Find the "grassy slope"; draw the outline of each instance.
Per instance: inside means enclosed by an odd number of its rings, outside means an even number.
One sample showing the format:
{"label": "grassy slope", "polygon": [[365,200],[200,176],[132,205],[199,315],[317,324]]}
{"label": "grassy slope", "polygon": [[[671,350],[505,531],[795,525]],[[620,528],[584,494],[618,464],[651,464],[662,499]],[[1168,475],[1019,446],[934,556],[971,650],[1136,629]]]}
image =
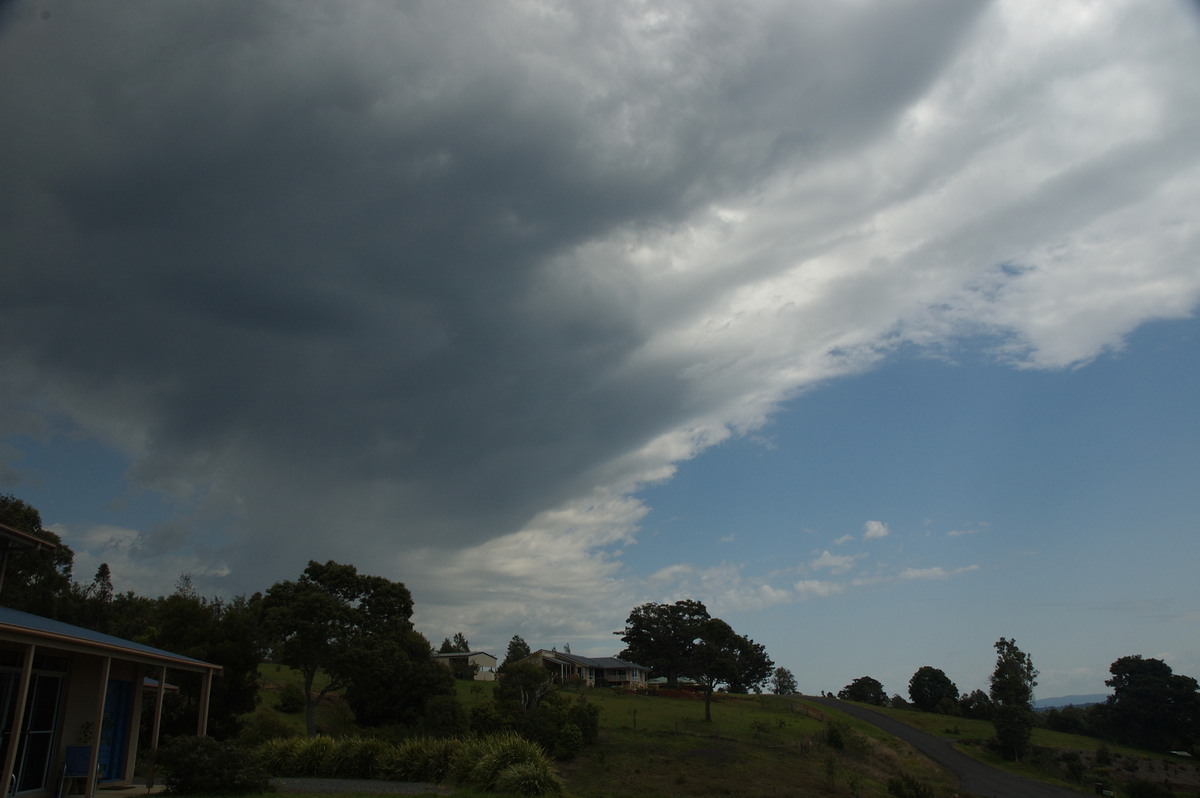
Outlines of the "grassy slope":
{"label": "grassy slope", "polygon": [[[895,719],[932,734],[958,741],[957,748],[967,754],[991,765],[1016,774],[1078,789],[1060,758],[1065,751],[1080,754],[1087,768],[1081,783],[1088,786],[1098,780],[1121,782],[1134,778],[1157,781],[1169,778],[1176,786],[1187,789],[1200,785],[1200,771],[1191,760],[1109,743],[1097,738],[1034,728],[1030,744],[1038,750],[1023,763],[1014,763],[1004,759],[982,744],[995,735],[991,722],[965,719],[898,709],[870,707]],[[1102,748],[1106,749],[1114,761],[1108,766],[1095,765],[1096,754]]]}
{"label": "grassy slope", "polygon": [[[758,696],[721,696],[714,701],[712,723],[704,723],[703,701],[622,694],[612,690],[579,690],[600,708],[601,738],[572,761],[558,764],[570,794],[578,798],[725,795],[747,796],[830,795],[886,796],[887,779],[906,772],[932,787],[936,796],[954,795],[957,786],[949,774],[875,727],[794,697]],[[967,742],[965,752],[1028,776],[1045,779],[1046,773],[996,760],[985,750],[968,743],[987,739],[994,733],[989,723],[901,710],[883,710],[888,714],[925,731]],[[1092,752],[1102,743],[1094,739],[1037,729],[1033,741],[1036,746]],[[343,706],[335,700],[318,708],[318,725],[337,734],[353,733],[354,727]],[[278,687],[298,677],[279,666],[263,665],[264,707],[273,708]],[[467,709],[491,700],[493,683],[457,681],[458,696]],[[834,749],[825,744],[830,721],[842,729],[846,748]],[[303,733],[303,715],[281,715]],[[1129,758],[1146,754],[1113,746],[1112,753]],[[576,690],[564,692],[573,701]]]}

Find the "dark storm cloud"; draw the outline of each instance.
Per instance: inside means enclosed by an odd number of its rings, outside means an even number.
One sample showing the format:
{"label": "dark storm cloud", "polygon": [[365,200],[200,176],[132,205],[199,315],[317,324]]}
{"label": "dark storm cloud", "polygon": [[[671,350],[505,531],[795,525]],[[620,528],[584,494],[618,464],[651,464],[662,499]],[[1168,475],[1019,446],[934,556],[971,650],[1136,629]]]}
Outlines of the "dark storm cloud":
{"label": "dark storm cloud", "polygon": [[[0,256],[5,268],[0,320],[5,356],[6,402],[63,416],[131,455],[136,482],[224,507],[249,550],[267,557],[277,533],[327,547],[458,546],[514,532],[538,513],[608,488],[619,492],[695,451],[684,444],[645,455],[643,447],[672,435],[719,436],[724,425],[748,424],[819,369],[805,370],[828,351],[870,347],[922,303],[941,302],[971,280],[958,276],[927,296],[888,264],[926,270],[921,246],[938,249],[943,230],[883,241],[878,252],[838,256],[853,269],[791,327],[775,329],[753,308],[721,318],[726,301],[834,247],[886,228],[881,212],[944,186],[1023,114],[1019,108],[930,154],[880,151],[958,56],[989,7],[948,1],[855,5],[381,3],[261,2],[74,4],[30,1],[10,5],[0,28]],[[1017,240],[1012,220],[999,227],[953,220],[934,265],[952,272],[978,239]],[[761,235],[721,250],[726,205],[764,217]],[[973,84],[950,94],[968,107]],[[672,258],[687,262],[668,280]]]}

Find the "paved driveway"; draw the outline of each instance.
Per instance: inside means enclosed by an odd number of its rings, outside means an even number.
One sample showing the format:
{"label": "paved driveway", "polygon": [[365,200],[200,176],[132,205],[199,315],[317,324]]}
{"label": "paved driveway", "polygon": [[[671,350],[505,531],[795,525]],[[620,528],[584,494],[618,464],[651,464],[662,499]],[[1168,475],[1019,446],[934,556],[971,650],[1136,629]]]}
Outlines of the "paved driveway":
{"label": "paved driveway", "polygon": [[880,713],[836,699],[819,698],[806,696],[805,700],[824,705],[866,721],[903,740],[955,774],[960,781],[961,788],[972,795],[990,798],[1079,798],[1081,792],[1053,786],[1007,773],[980,762],[954,749],[948,740],[923,732]]}

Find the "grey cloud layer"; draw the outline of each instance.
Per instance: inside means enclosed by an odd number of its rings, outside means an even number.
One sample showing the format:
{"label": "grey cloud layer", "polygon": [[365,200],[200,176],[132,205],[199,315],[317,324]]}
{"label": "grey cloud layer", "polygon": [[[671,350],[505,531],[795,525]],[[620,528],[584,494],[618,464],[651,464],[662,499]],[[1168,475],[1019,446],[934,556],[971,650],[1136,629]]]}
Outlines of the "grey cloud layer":
{"label": "grey cloud layer", "polygon": [[[0,104],[6,118],[0,176],[0,257],[6,265],[0,320],[8,380],[32,399],[135,455],[135,478],[156,487],[208,492],[235,514],[248,551],[266,552],[279,529],[312,541],[350,525],[368,545],[462,546],[513,532],[541,512],[607,487],[626,489],[673,458],[643,455],[649,443],[703,427],[748,424],[823,369],[809,366],[845,344],[867,363],[905,323],[936,334],[971,302],[945,307],[946,299],[992,278],[1005,291],[1011,274],[959,267],[972,247],[1000,253],[1016,232],[1019,252],[1066,237],[1127,200],[1106,190],[1059,226],[1044,222],[1044,208],[1084,194],[1113,162],[1083,164],[1044,194],[1044,203],[990,208],[987,219],[953,219],[942,240],[839,255],[788,282],[788,271],[876,233],[887,210],[954,181],[983,149],[1010,136],[1021,112],[982,121],[963,152],[947,145],[943,164],[927,152],[890,150],[902,116],[940,84],[979,31],[983,5],[917,1],[879,8],[699,5],[287,3],[122,4],[119,8],[29,2],[9,7],[0,27]],[[764,300],[760,317],[737,308],[759,290],[792,292],[807,321],[776,327],[788,304]],[[1171,162],[1130,148],[1151,191]],[[1182,312],[1150,303],[1130,320]],[[821,176],[838,163],[863,167],[862,174]],[[1185,90],[1148,73],[1169,99]],[[1182,313],[1195,301],[1195,282],[1183,285]],[[1196,124],[1177,108],[1176,129]],[[997,309],[996,329],[1016,326]],[[1163,19],[1141,22],[1160,36]]]}

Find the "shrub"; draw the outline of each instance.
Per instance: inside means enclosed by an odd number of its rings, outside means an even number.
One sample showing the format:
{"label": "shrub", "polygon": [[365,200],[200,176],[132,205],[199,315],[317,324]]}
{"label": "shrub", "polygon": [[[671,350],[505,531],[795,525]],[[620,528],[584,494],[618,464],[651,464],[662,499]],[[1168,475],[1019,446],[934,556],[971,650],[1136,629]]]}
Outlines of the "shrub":
{"label": "shrub", "polygon": [[508,721],[497,708],[495,704],[490,702],[477,705],[470,711],[470,731],[477,735],[488,735],[498,733],[508,728]]}
{"label": "shrub", "polygon": [[305,739],[297,747],[292,758],[292,771],[289,775],[304,777],[317,777],[326,775],[327,762],[334,749],[335,743],[332,738],[325,736],[317,736]]}
{"label": "shrub", "polygon": [[257,763],[269,774],[273,776],[284,776],[295,775],[295,761],[298,750],[304,745],[304,739],[297,737],[271,739],[255,748],[254,756]]}
{"label": "shrub", "polygon": [[934,798],[934,792],[930,787],[909,774],[901,774],[900,776],[890,779],[887,786],[888,794],[897,798]]}
{"label": "shrub", "polygon": [[563,784],[547,762],[526,762],[512,765],[501,772],[496,780],[495,789],[499,792],[532,796],[545,795],[561,795],[563,791]]}
{"label": "shrub", "polygon": [[238,740],[243,746],[254,748],[274,739],[293,737],[295,733],[291,726],[274,711],[265,708],[261,708],[245,718]]}
{"label": "shrub", "polygon": [[277,707],[279,711],[288,714],[296,714],[303,711],[306,707],[308,698],[304,690],[298,683],[287,683],[280,691],[278,695]]}
{"label": "shrub", "polygon": [[583,735],[579,728],[574,723],[568,723],[560,727],[554,746],[554,758],[561,760],[573,759],[583,747]]}
{"label": "shrub", "polygon": [[840,750],[845,748],[845,742],[840,728],[837,724],[831,723],[827,726],[825,743],[830,749]]}
{"label": "shrub", "polygon": [[567,722],[577,727],[581,731],[583,743],[592,743],[598,738],[599,728],[600,707],[590,702],[583,696],[579,696],[577,700],[570,706],[567,712]]}
{"label": "shrub", "polygon": [[459,741],[451,739],[423,738],[410,738],[394,748],[390,758],[381,762],[382,769],[387,778],[405,781],[420,781],[441,782],[447,779],[451,767],[451,763],[461,748]]}
{"label": "shrub", "polygon": [[465,711],[456,697],[439,695],[431,697],[425,706],[423,722],[426,732],[432,735],[445,737],[456,736],[466,733],[468,726],[468,719]]}
{"label": "shrub", "polygon": [[164,785],[168,792],[181,795],[202,793],[211,794],[228,794],[266,791],[268,784],[267,774],[243,747],[230,742],[220,742],[208,737],[182,736],[168,741],[161,749],[157,760],[164,770]]}
{"label": "shrub", "polygon": [[537,744],[514,734],[506,734],[493,736],[482,741],[482,755],[471,769],[466,781],[470,786],[487,791],[494,790],[501,773],[511,766],[525,764],[540,764],[549,769],[551,764],[543,749]]}
{"label": "shrub", "polygon": [[1129,798],[1174,798],[1174,793],[1164,785],[1153,782],[1142,780],[1134,780],[1127,783],[1124,788],[1125,795]]}

